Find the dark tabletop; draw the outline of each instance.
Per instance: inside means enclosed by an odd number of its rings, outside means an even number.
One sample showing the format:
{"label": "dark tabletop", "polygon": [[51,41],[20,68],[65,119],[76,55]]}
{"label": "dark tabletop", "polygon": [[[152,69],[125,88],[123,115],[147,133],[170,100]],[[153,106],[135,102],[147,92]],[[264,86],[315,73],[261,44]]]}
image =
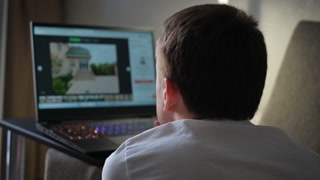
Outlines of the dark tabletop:
{"label": "dark tabletop", "polygon": [[38,131],[36,128],[35,120],[32,118],[18,118],[16,119],[10,119],[0,120],[0,126],[6,129],[16,133],[34,140],[37,142],[44,144],[50,147],[82,160],[90,164],[97,166],[102,167],[106,158],[113,152],[111,151],[103,152],[88,154],[84,154],[78,151],[72,149],[54,140]]}

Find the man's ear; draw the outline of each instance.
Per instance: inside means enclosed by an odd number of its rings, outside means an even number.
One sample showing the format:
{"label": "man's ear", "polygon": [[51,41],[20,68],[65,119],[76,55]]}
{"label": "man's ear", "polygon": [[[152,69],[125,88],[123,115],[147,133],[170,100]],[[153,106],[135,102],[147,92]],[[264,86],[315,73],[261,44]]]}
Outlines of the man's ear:
{"label": "man's ear", "polygon": [[167,78],[164,79],[165,83],[164,93],[163,98],[164,96],[164,103],[163,110],[166,112],[170,112],[174,110],[176,106],[177,102],[178,92],[179,94],[178,89],[175,84],[171,79]]}

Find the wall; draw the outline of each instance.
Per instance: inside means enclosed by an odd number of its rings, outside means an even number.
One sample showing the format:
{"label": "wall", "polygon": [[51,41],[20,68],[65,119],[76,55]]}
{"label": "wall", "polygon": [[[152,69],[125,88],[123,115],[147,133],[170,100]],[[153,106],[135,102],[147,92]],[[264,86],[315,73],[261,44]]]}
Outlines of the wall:
{"label": "wall", "polygon": [[67,12],[66,21],[70,23],[82,24],[103,25],[117,26],[134,27],[150,27],[154,28],[155,32],[155,38],[159,34],[162,23],[166,18],[175,12],[183,8],[193,5],[205,3],[216,3],[218,0],[197,0],[199,1],[191,0],[163,0],[159,1],[151,0],[92,0],[89,2],[85,0],[67,0]]}
{"label": "wall", "polygon": [[[310,20],[320,20],[320,13],[318,10],[320,7],[320,1],[312,0],[260,0],[230,0],[228,3],[244,10],[255,17],[260,23],[261,29],[265,35],[266,42],[268,50],[268,60],[269,66],[265,90],[259,109],[253,121],[255,123],[259,123],[259,117],[270,98],[273,86],[275,80],[289,41],[295,27],[299,21],[303,19]],[[173,13],[186,7],[198,4],[211,3],[216,3],[219,1],[199,0],[163,0],[159,1],[143,0],[91,0],[90,2],[85,0],[67,0],[67,22],[79,24],[105,25],[120,26],[134,26],[153,27],[155,32],[155,38],[159,35],[161,25],[164,20]]]}

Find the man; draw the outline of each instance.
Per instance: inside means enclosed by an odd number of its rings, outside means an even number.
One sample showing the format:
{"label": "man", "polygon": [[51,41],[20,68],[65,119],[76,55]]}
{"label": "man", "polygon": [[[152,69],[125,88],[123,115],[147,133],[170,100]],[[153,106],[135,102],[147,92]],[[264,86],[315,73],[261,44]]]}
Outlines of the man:
{"label": "man", "polygon": [[231,179],[288,180],[299,179],[303,180],[320,179],[320,157],[292,140],[282,131],[276,128],[252,125],[249,120],[254,116],[261,98],[265,82],[267,66],[267,54],[263,35],[257,27],[257,22],[242,11],[234,7],[226,5],[199,5],[184,9],[167,19],[164,24],[164,30],[157,42],[156,54],[157,82],[157,119],[154,123],[156,127],[127,140],[106,160],[103,170],[103,179],[157,180],[184,179],[200,180],[207,179]]}

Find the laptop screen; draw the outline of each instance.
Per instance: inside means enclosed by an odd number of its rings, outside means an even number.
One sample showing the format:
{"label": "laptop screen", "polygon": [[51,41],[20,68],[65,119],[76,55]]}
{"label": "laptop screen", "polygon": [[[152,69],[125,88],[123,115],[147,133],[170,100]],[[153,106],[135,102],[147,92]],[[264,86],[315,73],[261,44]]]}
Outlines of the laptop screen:
{"label": "laptop screen", "polygon": [[156,100],[155,97],[155,70],[154,47],[153,32],[150,30],[107,27],[53,24],[38,23],[32,22],[31,25],[33,56],[34,77],[37,115],[39,120],[43,118],[55,120],[56,119],[75,119],[129,115],[146,115],[154,112]]}

